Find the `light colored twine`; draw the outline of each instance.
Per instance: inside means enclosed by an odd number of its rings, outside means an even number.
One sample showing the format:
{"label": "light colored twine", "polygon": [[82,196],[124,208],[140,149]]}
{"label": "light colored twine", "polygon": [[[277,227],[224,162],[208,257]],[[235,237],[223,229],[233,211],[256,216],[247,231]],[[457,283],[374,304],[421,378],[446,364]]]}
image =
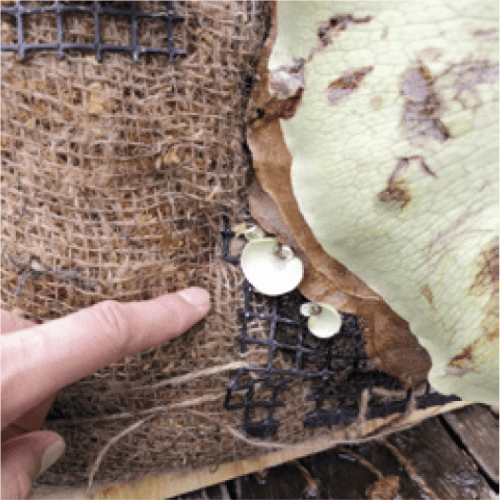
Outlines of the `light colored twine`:
{"label": "light colored twine", "polygon": [[126,428],[107,442],[100,451],[90,470],[88,484],[88,490],[90,494],[93,487],[94,479],[105,456],[109,449],[122,438],[138,429],[143,425],[156,417],[169,411],[200,405],[209,402],[213,402],[223,398],[225,394],[218,394],[200,397],[193,400],[188,400],[178,403],[170,405],[156,407],[151,409],[141,411],[135,414],[148,415],[146,418],[134,423]]}
{"label": "light colored twine", "polygon": [[[326,444],[325,449],[345,444],[359,444],[375,440],[379,441],[396,431],[400,431],[412,427],[414,423],[403,424],[415,408],[415,396],[413,392],[406,412],[399,415],[394,419],[362,437],[357,436],[365,421],[371,392],[366,388],[362,393],[360,403],[360,409],[357,420],[347,428],[345,438],[332,439]],[[91,468],[88,481],[88,492],[92,490],[95,476],[108,450],[122,438],[138,429],[143,425],[156,417],[171,411],[185,408],[189,411],[192,407],[201,405],[208,402],[214,402],[225,398],[225,393],[208,395],[174,404],[161,406],[137,412],[133,414],[119,414],[107,418],[122,418],[134,416],[146,415],[146,418],[132,424],[111,439],[103,446]],[[248,438],[240,431],[228,425],[222,425],[221,428],[238,440],[259,449],[292,451],[310,449],[310,445],[278,443]],[[244,364],[235,362],[221,367],[216,367],[166,381],[174,384],[183,383],[187,380],[193,380],[199,377],[201,372],[216,372],[216,368],[229,370],[228,365],[243,367]],[[194,409],[189,412],[201,416],[220,426],[219,421],[207,414],[201,414]],[[188,375],[196,375],[192,378]]]}

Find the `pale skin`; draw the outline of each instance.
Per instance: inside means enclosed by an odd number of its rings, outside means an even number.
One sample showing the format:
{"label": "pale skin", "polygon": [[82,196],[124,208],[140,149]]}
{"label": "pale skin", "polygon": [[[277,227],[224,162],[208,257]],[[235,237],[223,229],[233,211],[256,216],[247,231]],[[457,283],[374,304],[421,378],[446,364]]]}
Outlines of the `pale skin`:
{"label": "pale skin", "polygon": [[[177,337],[203,318],[209,311],[209,296],[205,290],[194,288],[175,293],[168,294],[149,301],[124,303],[106,301],[68,316],[40,325],[35,325],[8,312],[1,310],[1,390],[2,444],[1,499],[23,498],[28,496],[34,478],[65,450],[62,439],[56,432],[40,430],[55,393],[61,388],[126,356],[166,342]],[[42,457],[49,446],[48,452]]]}

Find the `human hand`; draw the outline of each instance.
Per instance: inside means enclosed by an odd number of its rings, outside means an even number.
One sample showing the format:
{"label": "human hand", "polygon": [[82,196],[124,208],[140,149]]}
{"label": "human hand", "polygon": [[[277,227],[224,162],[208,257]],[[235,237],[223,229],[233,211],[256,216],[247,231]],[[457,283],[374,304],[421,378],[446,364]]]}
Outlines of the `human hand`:
{"label": "human hand", "polygon": [[166,295],[148,301],[125,303],[106,301],[68,316],[40,325],[35,325],[5,311],[1,311],[1,414],[2,418],[1,489],[3,499],[24,498],[28,496],[32,480],[54,463],[64,453],[65,443],[56,432],[39,430],[57,390],[127,355],[161,344],[178,336],[205,316],[209,309],[209,298],[207,292],[197,287]]}

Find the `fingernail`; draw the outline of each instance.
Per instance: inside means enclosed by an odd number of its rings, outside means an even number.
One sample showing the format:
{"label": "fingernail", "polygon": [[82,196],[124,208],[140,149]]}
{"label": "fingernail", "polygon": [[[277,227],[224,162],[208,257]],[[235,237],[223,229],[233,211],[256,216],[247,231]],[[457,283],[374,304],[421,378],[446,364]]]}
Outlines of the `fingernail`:
{"label": "fingernail", "polygon": [[46,448],[42,455],[40,469],[38,475],[42,474],[58,460],[63,454],[65,450],[66,446],[64,439],[60,438]]}
{"label": "fingernail", "polygon": [[198,307],[202,308],[207,308],[209,305],[209,296],[208,292],[203,289],[199,288],[190,288],[178,292],[180,296],[186,300],[190,303]]}

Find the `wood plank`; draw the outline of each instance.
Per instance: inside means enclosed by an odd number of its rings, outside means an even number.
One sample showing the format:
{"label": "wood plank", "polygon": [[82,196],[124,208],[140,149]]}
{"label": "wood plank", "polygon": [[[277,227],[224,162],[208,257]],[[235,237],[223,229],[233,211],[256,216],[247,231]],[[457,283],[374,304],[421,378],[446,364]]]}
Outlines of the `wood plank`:
{"label": "wood plank", "polygon": [[317,490],[317,497],[331,500],[367,498],[367,490],[380,478],[394,477],[399,486],[399,497],[424,500],[435,499],[494,499],[496,495],[477,468],[474,462],[456,443],[438,418],[433,418],[411,429],[396,434],[380,442],[372,442],[357,446],[342,446],[300,459],[301,467],[308,471],[305,475],[296,464],[290,463],[269,469],[267,476],[262,482],[253,477],[239,479],[240,499],[255,499],[308,498],[308,476],[313,479]]}
{"label": "wood plank", "polygon": [[307,498],[306,494],[307,490],[307,482],[297,466],[295,466],[293,462],[289,462],[280,466],[270,469],[266,473],[265,477],[259,478],[254,475],[249,476],[239,479],[240,484],[239,488],[239,498],[247,500],[260,499],[290,499]]}
{"label": "wood plank", "polygon": [[402,473],[401,466],[396,458],[387,449],[376,442],[373,442],[358,446],[348,446],[340,447],[312,457],[307,457],[301,461],[313,477],[320,482],[320,498],[327,498],[331,500],[355,499],[370,498],[367,493],[370,487],[380,478],[396,477],[399,484],[398,492],[403,499],[421,499],[418,488]]}
{"label": "wood plank", "polygon": [[499,483],[499,424],[498,420],[488,408],[482,405],[477,404],[472,406],[444,414],[442,417],[459,438],[469,453],[472,455],[483,471],[493,481],[497,484]]}
{"label": "wood plank", "polygon": [[[316,488],[316,498],[337,500],[366,498],[366,490],[378,477],[358,461],[351,458],[335,448],[300,460],[301,466],[306,469],[314,481]],[[268,470],[267,477],[262,481],[257,481],[253,476],[240,480],[241,499],[263,500],[267,499],[271,500],[284,498],[295,499],[304,499],[313,497],[307,493],[312,489],[305,476],[297,465],[292,462]],[[366,454],[359,451],[357,447],[349,447],[364,456]]]}
{"label": "wood plank", "polygon": [[[435,495],[435,498],[454,500],[458,498],[465,499],[497,499],[496,495],[478,469],[473,459],[463,450],[458,446],[439,420],[435,418],[426,421],[417,427],[389,436],[388,441],[398,449],[414,471],[416,478],[420,478]],[[432,496],[426,494],[427,498]]]}

